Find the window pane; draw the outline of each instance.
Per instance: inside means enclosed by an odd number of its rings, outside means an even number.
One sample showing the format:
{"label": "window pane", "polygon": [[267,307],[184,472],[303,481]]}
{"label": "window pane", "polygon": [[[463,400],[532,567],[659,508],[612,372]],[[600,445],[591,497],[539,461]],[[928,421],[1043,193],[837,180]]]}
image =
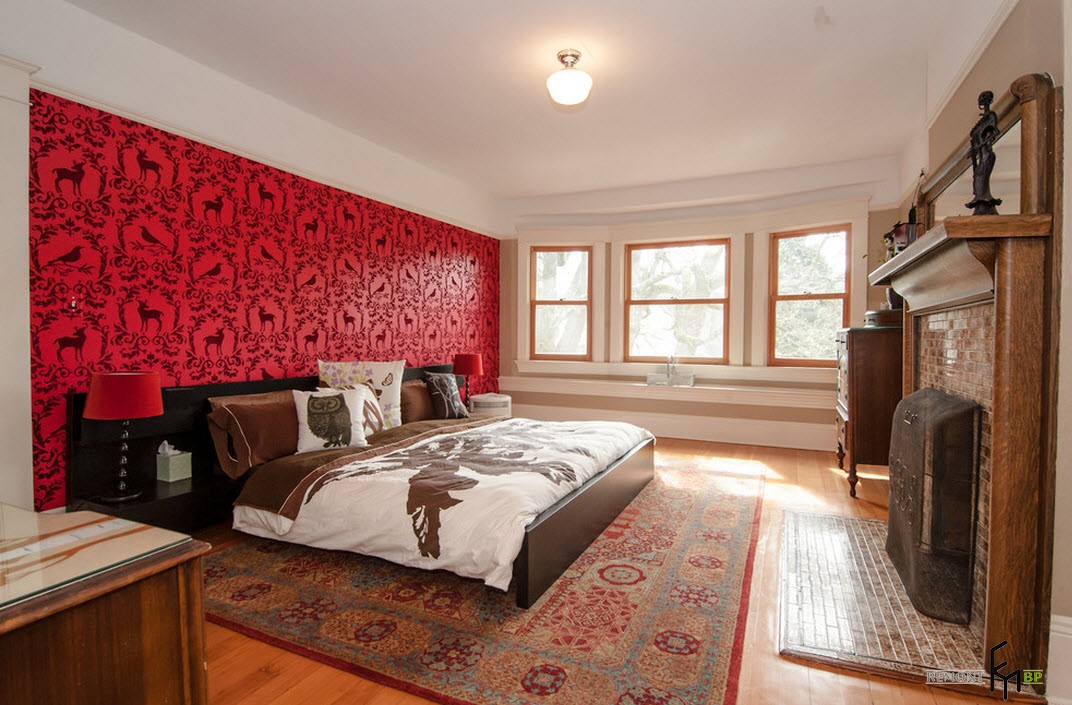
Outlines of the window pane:
{"label": "window pane", "polygon": [[587,323],[587,307],[582,305],[536,305],[535,310],[535,333],[534,350],[535,354],[560,355],[588,355],[587,342],[588,338]]}
{"label": "window pane", "polygon": [[775,357],[780,358],[834,360],[836,354],[835,335],[837,330],[843,327],[842,309],[843,303],[840,299],[823,299],[819,300],[796,300],[775,302]]}
{"label": "window pane", "polygon": [[588,300],[588,251],[536,251],[536,300]]}
{"label": "window pane", "polygon": [[664,358],[670,355],[678,357],[722,358],[724,354],[724,304],[668,304],[664,305],[630,305],[629,356],[634,357],[653,357]]}
{"label": "window pane", "polygon": [[843,232],[819,233],[796,237],[780,238],[776,240],[778,252],[778,295],[844,293],[845,287],[846,245],[847,233]]}
{"label": "window pane", "polygon": [[631,298],[640,300],[724,298],[726,289],[726,245],[696,245],[661,248],[631,249]]}

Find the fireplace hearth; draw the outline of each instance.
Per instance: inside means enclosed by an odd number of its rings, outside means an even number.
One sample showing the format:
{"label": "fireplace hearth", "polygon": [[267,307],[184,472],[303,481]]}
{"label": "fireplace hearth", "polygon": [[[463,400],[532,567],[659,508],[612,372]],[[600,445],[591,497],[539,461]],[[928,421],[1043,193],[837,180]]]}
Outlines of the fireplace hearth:
{"label": "fireplace hearth", "polygon": [[972,564],[975,536],[975,503],[980,441],[980,406],[974,402],[926,387],[902,399],[895,410],[891,439],[890,462],[890,492],[886,549],[904,585],[912,604],[923,614],[946,621],[967,624],[971,617],[972,587]]}

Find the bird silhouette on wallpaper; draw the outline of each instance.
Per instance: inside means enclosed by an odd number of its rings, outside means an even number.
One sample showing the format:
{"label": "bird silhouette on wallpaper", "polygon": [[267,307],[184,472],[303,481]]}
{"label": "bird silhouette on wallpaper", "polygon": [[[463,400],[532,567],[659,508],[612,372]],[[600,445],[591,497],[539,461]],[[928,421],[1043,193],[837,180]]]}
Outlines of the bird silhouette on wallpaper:
{"label": "bird silhouette on wallpaper", "polygon": [[386,347],[387,330],[384,330],[375,336],[376,347],[382,348]]}
{"label": "bird silhouette on wallpaper", "polygon": [[63,266],[73,266],[81,259],[83,246],[81,245],[76,245],[63,254],[43,264],[42,267]]}
{"label": "bird silhouette on wallpaper", "polygon": [[343,269],[353,274],[358,274],[357,269],[352,265],[348,259],[342,259],[342,265]]}
{"label": "bird silhouette on wallpaper", "polygon": [[258,313],[260,324],[260,329],[262,333],[267,333],[267,329],[270,325],[274,334],[276,327],[276,315],[261,307]]}
{"label": "bird silhouette on wallpaper", "polygon": [[146,333],[149,329],[149,322],[156,321],[158,333],[162,328],[162,320],[163,312],[159,310],[149,308],[146,302],[139,300],[137,303],[137,309],[141,324],[139,329]]}
{"label": "bird silhouette on wallpaper", "polygon": [[426,300],[431,300],[437,298],[438,294],[438,288],[433,288],[431,292],[426,296]]}
{"label": "bird silhouette on wallpaper", "polygon": [[222,273],[222,262],[217,262],[217,263],[201,274],[198,278],[200,280],[212,279],[219,278]]}
{"label": "bird silhouette on wallpaper", "polygon": [[276,377],[269,372],[265,367],[261,367],[259,372],[262,380],[266,380],[275,379]]}
{"label": "bird silhouette on wallpaper", "polygon": [[324,448],[349,446],[351,439],[351,413],[346,405],[343,394],[328,396],[310,396],[307,403],[307,424],[311,433],[323,441]]}
{"label": "bird silhouette on wallpaper", "polygon": [[137,148],[137,161],[139,168],[139,176],[140,180],[145,181],[150,172],[154,173],[156,177],[156,183],[159,184],[161,177],[161,164],[148,158],[145,149]]}
{"label": "bird silhouette on wallpaper", "polygon": [[263,210],[266,204],[270,206],[269,210],[270,212],[275,210],[275,197],[273,193],[267,189],[263,182],[258,182],[257,185],[260,209]]}
{"label": "bird silhouette on wallpaper", "polygon": [[308,278],[298,286],[302,289],[311,286],[317,282],[318,276],[315,272]]}
{"label": "bird silhouette on wallpaper", "polygon": [[304,336],[304,340],[303,351],[308,351],[311,344],[313,352],[316,352],[318,346],[320,331],[315,329],[312,333]]}
{"label": "bird silhouette on wallpaper", "polygon": [[222,346],[225,336],[224,330],[222,327],[217,329],[216,334],[205,336],[204,341],[204,347],[205,355],[208,356],[212,347],[215,347],[218,356],[222,356]]}
{"label": "bird silhouette on wallpaper", "polygon": [[202,202],[202,219],[208,220],[208,212],[214,212],[216,217],[217,223],[221,222],[222,211],[223,207],[223,197],[222,194],[213,199],[208,199]]}
{"label": "bird silhouette on wallpaper", "polygon": [[260,253],[261,257],[268,261],[272,262],[282,267],[282,262],[278,259],[262,244],[260,247]]}
{"label": "bird silhouette on wallpaper", "polygon": [[303,224],[303,237],[308,237],[311,232],[313,240],[317,237],[319,230],[319,219],[314,219]]}
{"label": "bird silhouette on wallpaper", "polygon": [[380,284],[380,286],[370,292],[373,294],[385,293],[386,288],[386,280]]}
{"label": "bird silhouette on wallpaper", "polygon": [[348,228],[349,230],[353,230],[355,227],[355,219],[354,214],[351,213],[346,206],[342,206],[342,212],[344,223],[344,227]]}
{"label": "bird silhouette on wallpaper", "polygon": [[69,168],[53,168],[54,182],[54,189],[57,193],[61,193],[60,184],[61,181],[70,181],[73,195],[81,196],[81,184],[85,174],[84,167],[84,162],[76,162]]}
{"label": "bird silhouette on wallpaper", "polygon": [[452,288],[457,289],[459,286],[459,282],[455,276],[455,275],[451,274],[450,277],[450,283],[452,287]]}
{"label": "bird silhouette on wallpaper", "polygon": [[85,325],[76,327],[73,335],[69,336],[59,337],[56,339],[57,351],[57,360],[62,362],[63,351],[67,349],[72,349],[74,361],[83,361],[83,349],[87,338]]}
{"label": "bird silhouette on wallpaper", "polygon": [[416,283],[416,279],[413,273],[411,272],[409,267],[403,267],[403,273],[405,277],[408,281]]}
{"label": "bird silhouette on wallpaper", "polygon": [[165,243],[151,233],[146,226],[142,225],[140,228],[140,237],[146,244],[158,246],[166,250],[170,249]]}
{"label": "bird silhouette on wallpaper", "polygon": [[344,332],[348,331],[352,328],[355,333],[356,331],[356,317],[350,314],[349,312],[343,311],[342,316],[343,321],[344,325],[343,328]]}

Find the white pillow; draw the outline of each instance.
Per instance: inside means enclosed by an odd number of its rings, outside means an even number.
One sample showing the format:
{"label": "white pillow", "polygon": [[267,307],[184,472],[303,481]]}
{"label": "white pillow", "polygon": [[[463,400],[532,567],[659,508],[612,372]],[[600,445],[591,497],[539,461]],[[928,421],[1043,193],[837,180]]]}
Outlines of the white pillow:
{"label": "white pillow", "polygon": [[368,446],[364,430],[364,399],[367,392],[364,387],[359,389],[319,391],[307,392],[292,389],[298,420],[298,434],[297,453],[334,448]]}
{"label": "white pillow", "polygon": [[[362,389],[366,392],[363,396],[364,410],[364,432],[367,436],[385,429],[385,423],[384,414],[374,390],[367,385],[348,385],[338,389]],[[326,387],[318,387],[316,391],[325,392],[337,391],[336,388]]]}
{"label": "white pillow", "polygon": [[338,388],[368,384],[376,394],[383,412],[385,429],[401,425],[401,387],[405,360],[387,362],[347,361],[318,361],[320,381],[322,385]]}

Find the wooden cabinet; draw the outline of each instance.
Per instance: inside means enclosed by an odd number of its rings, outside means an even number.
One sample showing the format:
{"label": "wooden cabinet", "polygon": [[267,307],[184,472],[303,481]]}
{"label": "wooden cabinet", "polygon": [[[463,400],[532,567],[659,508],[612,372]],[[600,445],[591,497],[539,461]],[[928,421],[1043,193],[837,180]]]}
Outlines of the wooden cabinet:
{"label": "wooden cabinet", "polygon": [[839,468],[847,469],[850,495],[856,497],[857,464],[888,464],[890,435],[893,412],[902,395],[902,328],[881,326],[843,329],[837,333],[837,401],[836,405],[837,451]]}
{"label": "wooden cabinet", "polygon": [[0,505],[0,703],[141,705],[151,703],[183,705],[208,704],[203,629],[201,557],[210,546],[177,534],[90,512],[42,516],[35,528],[33,514]]}

